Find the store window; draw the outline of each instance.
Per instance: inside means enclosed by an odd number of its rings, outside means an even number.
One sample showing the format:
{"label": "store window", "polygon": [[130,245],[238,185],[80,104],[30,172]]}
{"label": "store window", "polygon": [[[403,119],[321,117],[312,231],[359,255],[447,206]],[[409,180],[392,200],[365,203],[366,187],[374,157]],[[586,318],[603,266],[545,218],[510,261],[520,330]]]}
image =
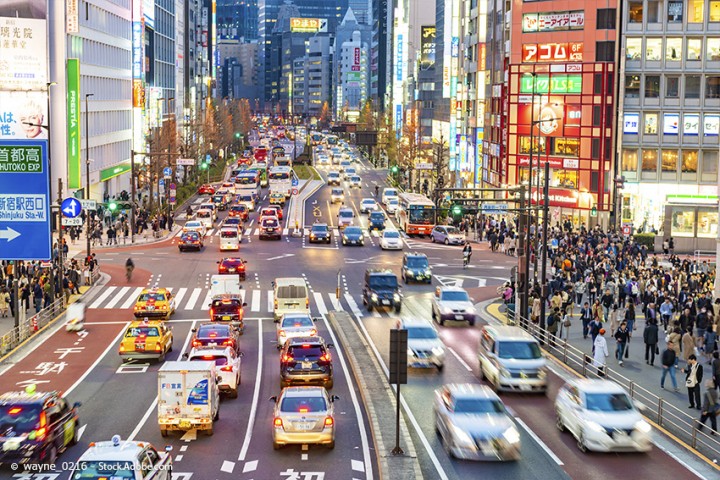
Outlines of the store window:
{"label": "store window", "polygon": [[641,168],[643,172],[657,172],[657,150],[651,149],[642,149],[642,159]]}
{"label": "store window", "polygon": [[709,0],[709,22],[720,22],[720,0]]}
{"label": "store window", "polygon": [[639,98],[640,94],[640,75],[625,75],[625,96],[629,98]]}
{"label": "store window", "polygon": [[642,38],[638,37],[629,37],[626,41],[626,60],[640,60],[642,57]]}
{"label": "store window", "polygon": [[669,150],[663,149],[661,159],[661,170],[664,172],[677,172],[678,154],[677,150]]}
{"label": "store window", "polygon": [[[533,153],[538,154],[545,153],[546,137],[535,136],[533,138],[533,142],[535,146]],[[525,136],[520,138],[519,147],[519,153],[524,154],[530,154],[531,137]]]}
{"label": "store window", "polygon": [[683,19],[683,1],[672,0],[668,2],[668,11],[667,21],[670,23],[682,23]]}
{"label": "store window", "polygon": [[716,238],[718,233],[718,209],[700,208],[699,207],[697,215],[697,237],[702,238]]}
{"label": "store window", "polygon": [[578,157],[580,148],[580,139],[576,138],[553,138],[553,143],[552,147],[551,154],[558,155]]}
{"label": "store window", "polygon": [[647,38],[646,40],[645,59],[648,61],[657,61],[661,60],[662,56],[662,38]]}
{"label": "store window", "polygon": [[656,75],[646,75],[645,78],[645,93],[644,91],[645,98],[658,98],[660,93],[660,76]]}
{"label": "store window", "polygon": [[704,15],[704,4],[705,0],[687,0],[688,5],[687,12],[687,23],[703,23]]}
{"label": "store window", "polygon": [[550,186],[552,187],[569,188],[574,189],[578,187],[578,172],[573,170],[554,170],[552,176]]}
{"label": "store window", "polygon": [[662,0],[648,0],[647,3],[646,13],[646,17],[647,23],[662,23]]}
{"label": "store window", "polygon": [[665,98],[679,98],[679,80],[680,80],[678,76],[666,76],[665,78],[666,86],[665,91],[666,89]]}
{"label": "store window", "polygon": [[673,37],[666,39],[666,52],[665,57],[666,61],[680,61],[682,58],[682,38]]}
{"label": "store window", "polygon": [[700,60],[702,57],[702,39],[698,38],[688,38],[687,43],[687,55],[686,60]]}
{"label": "store window", "polygon": [[681,173],[697,173],[698,161],[698,150],[683,150],[682,154]]}
{"label": "store window", "polygon": [[706,37],[706,59],[710,61],[720,61],[720,37]]}
{"label": "store window", "polygon": [[658,133],[658,113],[646,112],[644,115],[644,130],[643,130],[645,134],[650,134],[654,135]]}
{"label": "store window", "polygon": [[643,1],[629,1],[629,8],[628,12],[629,16],[629,23],[642,23],[643,19]]}
{"label": "store window", "polygon": [[694,235],[695,213],[693,207],[673,207],[671,217],[671,235],[677,237],[691,237]]}
{"label": "store window", "polygon": [[638,165],[638,154],[636,149],[622,149],[621,166],[621,170],[625,172],[636,172]]}
{"label": "store window", "polygon": [[687,75],[685,78],[685,99],[700,99],[700,92],[701,76],[697,75]]}
{"label": "store window", "polygon": [[710,76],[709,74],[706,78],[706,98],[720,98],[720,76]]}

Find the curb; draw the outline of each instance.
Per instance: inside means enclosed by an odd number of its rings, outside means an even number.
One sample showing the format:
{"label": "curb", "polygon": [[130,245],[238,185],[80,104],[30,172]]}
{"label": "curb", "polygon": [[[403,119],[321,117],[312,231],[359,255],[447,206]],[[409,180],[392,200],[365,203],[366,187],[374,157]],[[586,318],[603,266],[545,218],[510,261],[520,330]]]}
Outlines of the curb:
{"label": "curb", "polygon": [[[344,352],[352,368],[352,373],[357,383],[371,430],[380,479],[405,480],[414,480],[424,478],[421,470],[412,439],[403,416],[400,420],[400,445],[405,451],[405,455],[393,455],[389,447],[394,441],[394,428],[388,429],[388,425],[394,426],[396,406],[395,393],[368,344],[366,339],[348,313],[343,311],[330,311],[327,316],[339,340],[343,345]],[[362,362],[356,355],[356,348],[362,349]]]}

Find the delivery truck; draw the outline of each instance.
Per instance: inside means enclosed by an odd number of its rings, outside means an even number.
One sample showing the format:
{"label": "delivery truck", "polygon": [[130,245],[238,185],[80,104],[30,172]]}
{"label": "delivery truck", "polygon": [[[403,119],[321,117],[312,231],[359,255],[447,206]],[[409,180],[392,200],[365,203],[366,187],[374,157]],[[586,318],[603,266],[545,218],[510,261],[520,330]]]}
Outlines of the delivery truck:
{"label": "delivery truck", "polygon": [[213,435],[213,422],[219,418],[219,403],[220,399],[215,361],[168,361],[158,370],[158,422],[161,434],[164,438],[170,431],[186,431],[195,429],[204,431],[208,435]]}

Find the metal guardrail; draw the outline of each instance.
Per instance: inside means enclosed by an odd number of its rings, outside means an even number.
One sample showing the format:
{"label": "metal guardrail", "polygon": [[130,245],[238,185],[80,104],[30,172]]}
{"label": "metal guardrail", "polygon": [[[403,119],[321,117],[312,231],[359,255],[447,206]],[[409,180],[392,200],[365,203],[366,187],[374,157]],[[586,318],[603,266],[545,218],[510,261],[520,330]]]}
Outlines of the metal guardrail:
{"label": "metal guardrail", "polygon": [[[693,252],[694,260],[699,261],[701,256],[709,256],[713,258],[714,259],[715,258],[717,253],[716,251],[702,250],[696,250]],[[710,264],[715,264],[715,260],[714,260],[707,262]]]}
{"label": "metal guardrail", "polygon": [[715,462],[720,461],[720,439],[717,434],[711,437],[711,428],[706,425],[702,431],[698,430],[700,424],[699,419],[668,403],[662,398],[607,366],[603,369],[604,377],[598,374],[597,368],[593,366],[593,357],[570,344],[566,340],[555,337],[535,324],[518,315],[518,325],[540,341],[547,352],[583,377],[596,379],[601,378],[611,380],[625,388],[631,397],[644,406],[642,413],[649,419],[667,430],[683,442],[689,445],[710,460]]}
{"label": "metal guardrail", "polygon": [[52,303],[38,312],[22,321],[18,327],[14,327],[12,330],[0,337],[0,355],[4,355],[41,330],[53,321],[56,317],[64,312],[66,307],[66,302],[65,298],[61,296]]}

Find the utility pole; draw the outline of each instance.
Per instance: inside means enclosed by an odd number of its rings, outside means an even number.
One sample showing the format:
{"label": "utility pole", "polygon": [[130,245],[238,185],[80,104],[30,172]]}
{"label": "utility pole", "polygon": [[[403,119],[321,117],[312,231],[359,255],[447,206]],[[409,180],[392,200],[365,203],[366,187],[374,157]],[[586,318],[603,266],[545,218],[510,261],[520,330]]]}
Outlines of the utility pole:
{"label": "utility pole", "polygon": [[[59,276],[59,284],[61,296],[64,298],[65,291],[64,286],[64,261],[63,240],[62,217],[62,213],[61,208],[58,209],[58,235],[59,239],[58,244],[58,254]],[[63,183],[62,178],[58,178],[58,190],[57,201],[59,207],[62,203]]]}
{"label": "utility pole", "polygon": [[520,211],[518,215],[518,242],[517,246],[518,258],[518,262],[516,286],[515,290],[519,301],[519,310],[516,305],[515,316],[519,315],[520,319],[524,318],[528,315],[529,305],[529,291],[527,267],[529,262],[528,252],[529,238],[525,238],[528,232],[527,217],[527,206],[530,202],[526,202],[526,188],[524,184],[521,184],[519,190],[519,201]]}
{"label": "utility pole", "polygon": [[542,240],[543,244],[541,266],[541,278],[542,286],[541,297],[542,295],[540,318],[540,327],[543,332],[546,327],[546,321],[545,317],[546,311],[546,300],[548,296],[548,287],[546,273],[547,253],[548,243],[547,239],[548,229],[549,199],[549,162],[546,162],[544,168],[543,209]]}
{"label": "utility pole", "polygon": [[[86,112],[85,131],[86,161],[86,176],[85,199],[90,200],[90,180],[89,176],[90,170],[89,145],[89,121],[88,98],[95,95],[91,93],[87,93],[85,96],[85,107]],[[87,258],[89,262],[91,254],[91,216],[88,212],[86,216],[87,224],[86,246],[87,250]]]}

